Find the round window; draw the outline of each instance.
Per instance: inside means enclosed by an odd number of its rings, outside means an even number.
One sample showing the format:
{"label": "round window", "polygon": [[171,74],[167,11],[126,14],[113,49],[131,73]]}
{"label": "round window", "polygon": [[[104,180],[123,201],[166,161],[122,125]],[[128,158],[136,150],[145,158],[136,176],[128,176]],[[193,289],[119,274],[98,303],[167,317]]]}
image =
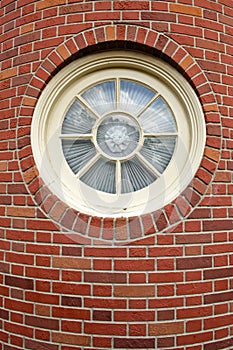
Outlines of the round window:
{"label": "round window", "polygon": [[202,158],[205,141],[205,125],[201,105],[190,85],[176,70],[159,59],[137,53],[116,51],[89,56],[78,60],[65,68],[54,77],[43,92],[36,107],[32,125],[32,145],[37,166],[44,181],[59,198],[75,209],[92,215],[109,216],[113,217],[135,215],[156,210],[173,200],[191,181]]}
{"label": "round window", "polygon": [[75,98],[65,116],[62,126],[61,136],[64,155],[69,166],[78,179],[92,188],[103,192],[116,194],[127,193],[137,191],[149,185],[161,176],[169,163],[174,152],[177,135],[176,123],[169,107],[158,92],[136,81],[118,78],[102,82],[88,88]]}

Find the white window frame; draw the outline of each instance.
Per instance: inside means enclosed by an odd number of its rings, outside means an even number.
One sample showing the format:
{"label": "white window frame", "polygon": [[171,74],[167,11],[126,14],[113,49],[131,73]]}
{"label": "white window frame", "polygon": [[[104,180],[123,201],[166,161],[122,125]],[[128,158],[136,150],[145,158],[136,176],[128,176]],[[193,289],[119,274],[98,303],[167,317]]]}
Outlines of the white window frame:
{"label": "white window frame", "polygon": [[[174,68],[160,59],[142,53],[118,50],[89,55],[73,62],[64,68],[51,80],[43,91],[36,106],[32,121],[31,140],[33,153],[41,178],[54,194],[71,207],[81,212],[104,217],[110,217],[133,216],[154,211],[171,202],[188,186],[195,174],[203,157],[206,135],[204,116],[200,102],[193,89],[183,76]],[[177,124],[178,134],[177,142],[173,156],[162,176],[153,183],[142,190],[126,194],[109,194],[95,190],[78,180],[67,164],[63,154],[60,137],[62,123],[66,112],[77,95],[87,87],[106,79],[110,79],[115,77],[128,78],[132,77],[137,81],[153,88],[161,94],[167,102],[172,111]]]}

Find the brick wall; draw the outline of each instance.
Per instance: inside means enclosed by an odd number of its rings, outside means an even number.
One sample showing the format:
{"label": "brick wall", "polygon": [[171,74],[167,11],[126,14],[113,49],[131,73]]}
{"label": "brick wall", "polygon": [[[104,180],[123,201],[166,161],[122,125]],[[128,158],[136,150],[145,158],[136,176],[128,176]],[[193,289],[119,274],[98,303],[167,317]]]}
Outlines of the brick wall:
{"label": "brick wall", "polygon": [[[2,0],[0,11],[1,22],[0,123],[0,350],[29,350],[150,349],[203,350],[233,349],[233,211],[232,207],[233,131],[233,0],[108,1],[56,0]],[[204,109],[207,132],[206,146],[201,164],[191,185],[173,202],[156,212],[127,219],[89,217],[70,208],[53,195],[43,182],[34,162],[30,139],[30,127],[35,106],[41,93],[54,74],[68,63],[88,53],[117,47],[139,50],[160,57],[177,68],[191,84],[198,95]]]}

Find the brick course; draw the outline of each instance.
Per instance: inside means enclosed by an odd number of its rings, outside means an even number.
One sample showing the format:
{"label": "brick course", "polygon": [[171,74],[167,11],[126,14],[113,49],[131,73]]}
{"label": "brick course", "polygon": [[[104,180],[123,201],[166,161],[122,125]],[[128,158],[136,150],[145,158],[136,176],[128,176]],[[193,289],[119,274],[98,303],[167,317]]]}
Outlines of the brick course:
{"label": "brick course", "polygon": [[[233,290],[233,212],[232,208],[233,130],[233,49],[232,34],[233,6],[231,0],[157,1],[40,0],[2,0],[0,8],[1,25],[0,34],[1,49],[0,60],[0,206],[0,350],[45,350],[134,349],[215,350],[232,348]],[[70,62],[88,53],[111,48],[135,49],[160,57],[177,68],[193,86],[202,104],[206,122],[207,138],[203,158],[192,182],[180,196],[165,207],[140,217],[122,218],[100,218],[76,212],[61,201],[45,186],[35,165],[30,142],[30,127],[35,106],[43,89],[56,73]]]}

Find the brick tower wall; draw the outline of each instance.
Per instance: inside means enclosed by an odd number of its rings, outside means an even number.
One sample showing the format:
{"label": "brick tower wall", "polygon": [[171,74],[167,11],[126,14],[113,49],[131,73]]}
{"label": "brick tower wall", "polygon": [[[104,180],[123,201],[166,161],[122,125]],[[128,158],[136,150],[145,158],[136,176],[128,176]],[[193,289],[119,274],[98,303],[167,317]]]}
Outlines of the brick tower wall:
{"label": "brick tower wall", "polygon": [[[232,206],[233,184],[232,178],[233,158],[233,6],[232,0],[109,1],[69,0],[2,0],[0,10],[1,23],[0,38],[0,240],[0,350],[32,350],[149,349],[202,350],[233,349],[233,210]],[[131,49],[159,57],[173,66],[189,81],[201,101],[206,123],[206,145],[200,166],[192,182],[178,198],[157,211],[130,218],[102,218],[77,212],[58,199],[43,183],[33,157],[30,133],[34,109],[43,90],[54,75],[69,63],[91,53],[116,48]]]}

